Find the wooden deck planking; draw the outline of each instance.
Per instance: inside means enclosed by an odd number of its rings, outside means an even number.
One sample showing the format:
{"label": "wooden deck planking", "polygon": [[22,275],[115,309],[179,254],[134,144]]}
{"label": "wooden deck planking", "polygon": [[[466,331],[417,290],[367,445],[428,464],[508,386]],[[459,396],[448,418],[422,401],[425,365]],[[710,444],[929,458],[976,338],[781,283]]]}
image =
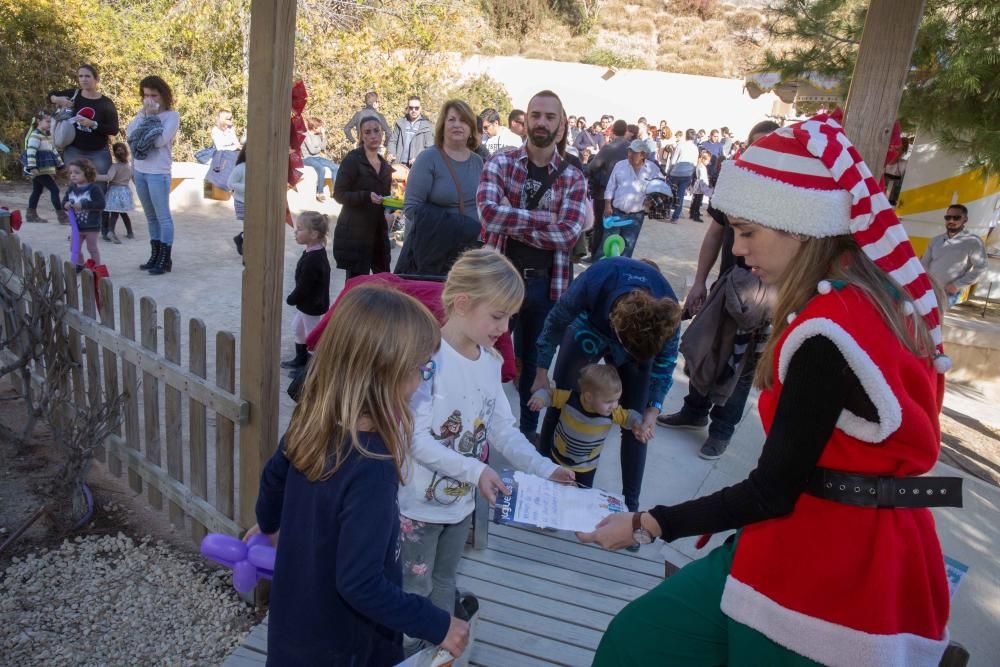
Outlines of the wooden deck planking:
{"label": "wooden deck planking", "polygon": [[491,549],[481,551],[467,550],[464,559],[476,561],[494,567],[524,574],[545,580],[561,582],[566,585],[586,591],[620,599],[629,602],[644,593],[649,589],[617,582],[607,578],[598,578],[591,575],[585,575],[547,563],[538,562],[518,555],[514,555]]}
{"label": "wooden deck planking", "polygon": [[[493,524],[490,528],[490,538],[497,537],[542,547],[552,551],[602,563],[633,571],[648,574],[662,580],[663,570],[663,559],[657,549],[645,550],[635,554],[622,551],[609,551],[593,545],[581,543],[574,538],[565,540],[561,533],[549,533],[533,530]],[[645,556],[647,552],[657,555]]]}
{"label": "wooden deck planking", "polygon": [[[458,587],[476,595],[480,601],[480,617],[469,663],[477,667],[540,667],[544,665],[575,667],[589,665],[605,629],[616,613],[629,602],[662,581],[662,563],[651,558],[607,552],[556,534],[491,524],[489,547],[482,552],[467,547],[459,566]],[[266,660],[267,622],[266,618],[244,640],[241,646],[229,656],[223,667],[258,667]]]}
{"label": "wooden deck planking", "polygon": [[570,619],[578,625],[600,631],[605,629],[613,618],[612,614],[590,610],[567,601],[557,600],[514,589],[492,582],[473,578],[459,574],[457,582],[460,590],[474,591],[480,601],[487,600],[504,605],[515,610],[524,610],[558,619]]}
{"label": "wooden deck planking", "polygon": [[516,556],[539,563],[559,567],[583,575],[590,575],[596,578],[637,587],[647,591],[662,581],[663,566],[659,566],[659,576],[647,574],[559,552],[543,547],[510,540],[500,536],[492,536],[489,541],[490,550]]}

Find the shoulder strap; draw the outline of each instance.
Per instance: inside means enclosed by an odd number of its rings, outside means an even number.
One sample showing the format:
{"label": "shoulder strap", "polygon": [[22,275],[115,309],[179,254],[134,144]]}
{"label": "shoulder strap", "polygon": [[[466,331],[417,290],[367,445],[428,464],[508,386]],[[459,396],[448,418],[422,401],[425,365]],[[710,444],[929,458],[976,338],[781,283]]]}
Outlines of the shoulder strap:
{"label": "shoulder strap", "polygon": [[453,166],[451,158],[447,154],[443,146],[439,151],[448,170],[452,178],[457,191],[459,212],[461,215],[465,215],[464,210],[464,198],[459,180]]}
{"label": "shoulder strap", "polygon": [[536,209],[541,199],[544,195],[558,178],[570,165],[569,161],[563,157],[560,166],[553,172],[548,172],[546,178],[542,183],[540,187],[529,200],[525,207],[528,211]]}

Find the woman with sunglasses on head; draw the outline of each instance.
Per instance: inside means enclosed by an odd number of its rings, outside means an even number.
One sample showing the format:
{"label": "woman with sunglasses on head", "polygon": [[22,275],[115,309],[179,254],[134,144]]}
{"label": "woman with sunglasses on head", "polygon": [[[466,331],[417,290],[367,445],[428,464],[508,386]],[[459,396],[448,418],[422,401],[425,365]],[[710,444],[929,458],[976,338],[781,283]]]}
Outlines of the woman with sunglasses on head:
{"label": "woman with sunglasses on head", "polygon": [[96,66],[82,63],[77,70],[78,88],[49,91],[48,98],[50,102],[61,108],[72,109],[75,132],[73,141],[63,149],[63,159],[67,162],[80,159],[87,159],[93,164],[98,174],[106,174],[113,163],[108,140],[119,133],[119,117],[115,102],[99,91],[100,77]]}
{"label": "woman with sunglasses on head", "polygon": [[763,282],[778,287],[773,330],[757,366],[756,383],[762,390],[758,405],[766,436],[762,454],[746,480],[712,494],[677,505],[610,517],[579,539],[613,548],[737,529],[726,542],[626,607],[610,625],[598,650],[594,665],[673,664],[698,665],[845,665],[937,667],[948,642],[949,595],[942,552],[929,507],[961,506],[961,479],[924,476],[938,460],[944,373],[951,365],[941,346],[941,302],[882,190],[836,121],[824,115],[774,131],[751,145],[739,158],[724,162],[712,202],[737,231],[733,250]]}

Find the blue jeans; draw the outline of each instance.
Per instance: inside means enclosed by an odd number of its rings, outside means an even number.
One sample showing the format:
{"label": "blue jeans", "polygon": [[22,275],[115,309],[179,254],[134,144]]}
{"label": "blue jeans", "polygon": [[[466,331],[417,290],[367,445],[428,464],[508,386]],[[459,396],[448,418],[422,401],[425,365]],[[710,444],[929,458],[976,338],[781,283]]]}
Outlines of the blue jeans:
{"label": "blue jeans", "polygon": [[684,401],[681,413],[692,420],[700,420],[706,417],[710,417],[709,436],[724,441],[729,441],[742,418],[745,406],[753,381],[756,365],[756,359],[751,357],[747,362],[733,392],[724,404],[720,405],[712,403],[709,398],[701,394],[693,387],[689,387],[689,391]]}
{"label": "blue jeans", "polygon": [[169,199],[171,183],[171,178],[169,174],[147,174],[135,170],[134,179],[137,193],[147,220],[151,240],[156,240],[168,245],[172,245],[174,238],[174,227],[169,207]]}
{"label": "blue jeans", "polygon": [[[644,413],[648,399],[651,361],[639,362],[630,357],[617,364],[610,354],[610,349],[602,345],[602,337],[590,331],[589,325],[578,319],[566,331],[561,341],[552,380],[556,388],[576,389],[580,370],[585,366],[604,359],[605,363],[615,366],[621,378],[623,391],[620,403],[623,407]],[[636,439],[630,430],[622,429],[620,458],[623,493],[629,511],[637,511],[644,472],[647,446]],[[554,433],[562,411],[549,407],[546,412],[538,444],[538,451],[550,459]],[[586,473],[579,481],[589,486],[594,476]]]}
{"label": "blue jeans", "polygon": [[531,397],[531,387],[534,382],[537,369],[537,347],[536,342],[542,331],[545,320],[554,304],[549,295],[550,278],[546,276],[525,279],[525,296],[520,310],[511,321],[511,329],[516,356],[521,360],[521,368],[517,386],[519,395],[520,417],[519,425],[521,432],[527,435],[536,433],[538,422],[538,413],[529,409],[527,405]]}
{"label": "blue jeans", "polygon": [[317,177],[316,194],[323,194],[325,183],[325,172],[328,168],[331,173],[331,180],[335,182],[336,174],[339,169],[339,165],[331,160],[323,157],[314,156],[303,159],[304,165],[311,167],[316,171]]}
{"label": "blue jeans", "polygon": [[633,219],[634,223],[625,227],[616,228],[609,230],[605,230],[605,235],[616,233],[623,237],[625,241],[625,247],[621,255],[625,257],[632,257],[645,217],[645,212],[625,213],[617,209],[613,209],[614,215],[622,217],[629,217]]}
{"label": "blue jeans", "polygon": [[675,199],[674,211],[671,219],[675,221],[679,219],[682,211],[684,199],[686,192],[690,186],[693,179],[692,175],[686,176],[669,176],[669,181],[674,193]]}

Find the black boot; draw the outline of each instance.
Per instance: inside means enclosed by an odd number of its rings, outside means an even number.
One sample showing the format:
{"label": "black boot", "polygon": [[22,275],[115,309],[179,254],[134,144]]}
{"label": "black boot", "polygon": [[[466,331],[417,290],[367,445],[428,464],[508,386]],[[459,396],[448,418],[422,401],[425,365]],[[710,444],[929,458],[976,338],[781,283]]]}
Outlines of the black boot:
{"label": "black boot", "polygon": [[170,272],[172,268],[171,252],[172,246],[168,244],[160,244],[160,253],[154,266],[149,269],[150,275],[160,275],[166,272]]}
{"label": "black boot", "polygon": [[279,367],[286,369],[293,369],[305,367],[308,362],[308,350],[305,344],[295,344],[296,356],[290,360],[281,362]]}
{"label": "black boot", "polygon": [[157,263],[161,250],[160,250],[162,243],[158,240],[150,240],[151,250],[151,254],[146,263],[140,265],[139,269],[148,270],[154,267]]}

